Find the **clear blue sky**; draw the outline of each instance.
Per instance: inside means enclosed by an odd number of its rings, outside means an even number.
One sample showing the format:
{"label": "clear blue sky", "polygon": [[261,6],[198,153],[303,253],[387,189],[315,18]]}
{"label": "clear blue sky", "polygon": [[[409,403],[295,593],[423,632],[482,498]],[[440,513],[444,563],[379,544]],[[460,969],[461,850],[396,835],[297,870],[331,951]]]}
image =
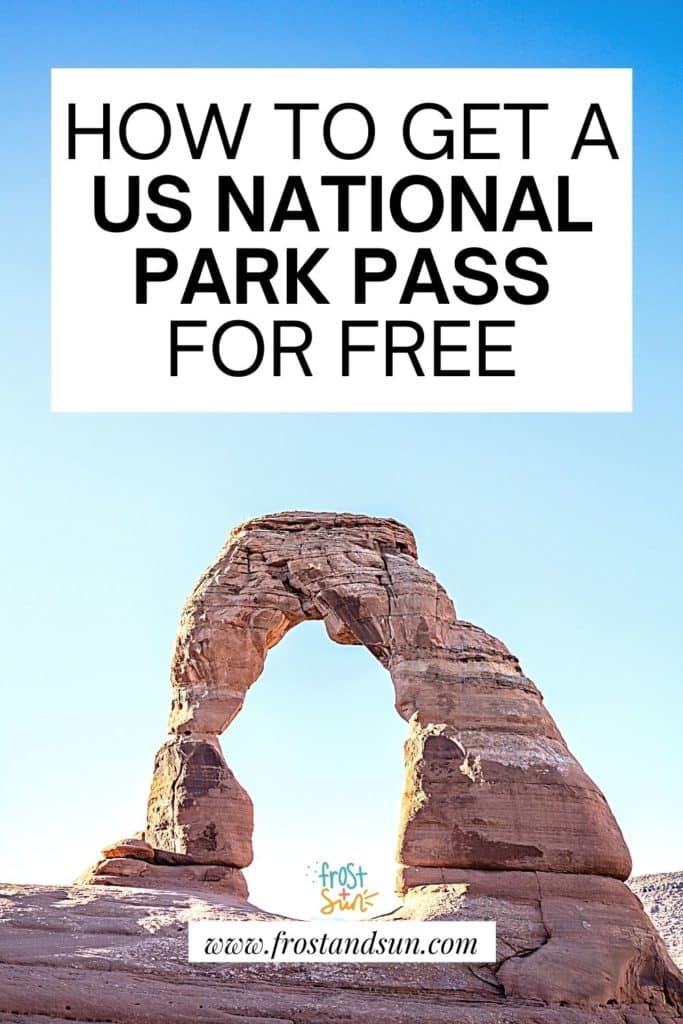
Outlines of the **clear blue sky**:
{"label": "clear blue sky", "polygon": [[[5,827],[0,878],[60,882],[79,872],[104,841],[141,826],[154,749],[163,738],[168,701],[168,661],[178,613],[187,592],[235,522],[284,508],[337,509],[396,516],[415,529],[422,558],[448,588],[461,614],[500,636],[521,657],[574,751],[611,800],[640,871],[681,868],[681,515],[682,358],[681,351],[681,8],[679,3],[508,2],[204,3],[10,2],[4,6],[0,84],[2,128],[2,372],[0,376],[2,479],[3,626],[2,809]],[[635,413],[611,416],[56,416],[49,414],[49,66],[300,65],[633,66],[635,98]],[[303,903],[305,864],[334,856],[376,862],[383,890],[390,874],[404,727],[392,709],[390,681],[365,651],[335,647],[314,623],[293,632],[276,651],[223,744],[227,758],[257,803],[254,895],[294,910]]]}

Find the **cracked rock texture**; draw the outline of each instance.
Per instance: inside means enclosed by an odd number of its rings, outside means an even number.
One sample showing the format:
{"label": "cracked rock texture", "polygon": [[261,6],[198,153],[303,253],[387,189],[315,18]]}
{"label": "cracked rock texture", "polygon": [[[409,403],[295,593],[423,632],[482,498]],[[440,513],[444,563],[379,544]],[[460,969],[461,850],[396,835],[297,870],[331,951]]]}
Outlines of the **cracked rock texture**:
{"label": "cracked rock texture", "polygon": [[398,837],[398,859],[404,865],[553,871],[628,877],[631,865],[628,850],[602,793],[571,756],[537,689],[504,645],[479,628],[457,619],[452,601],[433,575],[418,563],[415,539],[408,528],[392,520],[345,514],[292,512],[263,517],[239,526],[194,589],[183,610],[171,666],[173,693],[168,739],[157,755],[149,801],[146,839],[155,847],[186,854],[199,862],[245,867],[251,860],[252,805],[225,763],[216,739],[241,709],[247,691],[262,671],[267,652],[292,628],[306,619],[322,619],[332,640],[363,645],[391,672],[398,713],[411,724],[406,747],[405,788]]}
{"label": "cracked rock texture", "polygon": [[[683,981],[636,896],[623,884],[631,869],[630,854],[603,794],[571,755],[538,690],[502,642],[457,617],[452,601],[433,575],[419,564],[411,530],[395,521],[348,514],[289,512],[253,520],[238,527],[195,587],[182,613],[171,666],[172,697],[168,737],[156,755],[144,834],[105,847],[103,859],[80,880],[93,885],[55,895],[53,890],[8,891],[9,962],[0,976],[0,992],[6,1012],[133,1024],[157,1021],[153,1007],[163,1006],[163,1021],[370,1022],[461,1022],[467,1024],[666,1024],[681,1017]],[[497,960],[493,965],[274,965],[217,969],[185,963],[184,923],[192,914],[259,915],[248,903],[242,868],[251,863],[253,812],[250,798],[227,766],[217,738],[240,711],[247,691],[262,671],[267,652],[292,628],[306,619],[321,619],[334,642],[364,645],[391,674],[397,711],[408,723],[403,797],[398,820],[398,890],[404,901],[391,918],[429,920],[497,920]],[[43,919],[34,961],[12,952],[13,937],[21,950]],[[26,963],[34,972],[27,991]]]}
{"label": "cracked rock texture", "polygon": [[[681,1019],[663,971],[670,970],[642,911],[630,918],[626,898],[638,909],[637,901],[619,881],[606,879],[583,886],[581,876],[563,876],[555,889],[539,872],[501,881],[495,872],[463,872],[461,883],[412,889],[396,918],[426,920],[472,919],[494,916],[498,919],[498,959],[495,965],[429,964],[292,964],[232,965],[190,964],[187,960],[187,922],[193,919],[222,918],[248,920],[273,918],[237,897],[170,887],[150,889],[93,886],[49,887],[0,885],[0,1020],[5,1024],[61,1024],[65,1021],[107,1024],[415,1024],[668,1024]],[[650,972],[639,992],[631,989],[633,972]],[[629,991],[638,998],[619,1001],[606,996]],[[519,989],[532,984],[535,996],[519,996]]]}

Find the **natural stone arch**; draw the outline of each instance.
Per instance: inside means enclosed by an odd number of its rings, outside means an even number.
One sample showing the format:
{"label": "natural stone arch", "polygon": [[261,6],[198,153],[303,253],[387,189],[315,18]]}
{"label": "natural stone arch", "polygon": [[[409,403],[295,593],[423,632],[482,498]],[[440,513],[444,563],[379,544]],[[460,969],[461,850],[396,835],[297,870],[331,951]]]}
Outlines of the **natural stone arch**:
{"label": "natural stone arch", "polygon": [[[265,517],[239,527],[193,591],[184,609],[172,662],[173,695],[168,738],[156,756],[145,832],[110,845],[81,882],[170,890],[174,900],[188,892],[217,899],[224,912],[264,913],[242,902],[248,894],[241,868],[251,861],[252,803],[225,763],[217,738],[238,712],[270,649],[291,627],[306,619],[323,619],[330,637],[340,643],[363,643],[392,674],[398,713],[409,722],[398,844],[400,907],[384,920],[496,920],[497,948],[495,964],[385,965],[381,974],[403,994],[419,981],[419,990],[448,991],[457,1020],[541,1020],[627,1024],[678,1020],[683,1009],[683,980],[634,894],[621,881],[630,871],[630,856],[604,797],[570,754],[539,693],[505,646],[482,630],[458,619],[448,596],[432,574],[419,565],[413,534],[395,521],[356,516],[294,512]],[[364,975],[375,994],[375,965]],[[269,963],[265,988],[275,992]],[[337,965],[331,966],[332,985],[338,984]]]}
{"label": "natural stone arch", "polygon": [[153,847],[188,862],[242,868],[251,863],[252,801],[226,765],[217,739],[241,709],[247,691],[260,675],[267,653],[292,627],[308,619],[322,619],[331,639],[341,644],[363,644],[388,670],[394,684],[396,710],[410,725],[406,748],[406,772],[398,832],[399,889],[445,879],[449,869],[477,868],[591,874],[627,878],[631,857],[603,795],[570,754],[538,691],[505,646],[482,630],[457,618],[451,599],[432,574],[419,564],[413,533],[394,520],[342,514],[290,512],[254,519],[235,529],[215,561],[204,573],[183,609],[171,667],[173,694],[168,738],[157,754],[148,806],[146,839]]}

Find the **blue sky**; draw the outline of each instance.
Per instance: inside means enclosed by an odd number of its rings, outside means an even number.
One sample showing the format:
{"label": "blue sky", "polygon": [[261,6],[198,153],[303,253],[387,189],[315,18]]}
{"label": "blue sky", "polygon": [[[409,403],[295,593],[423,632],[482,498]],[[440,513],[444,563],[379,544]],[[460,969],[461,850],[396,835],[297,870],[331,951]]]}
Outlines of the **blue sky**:
{"label": "blue sky", "polygon": [[[2,372],[0,380],[3,588],[2,808],[6,827],[0,877],[14,881],[65,881],[82,869],[102,842],[142,826],[153,753],[163,738],[168,701],[168,661],[179,609],[189,589],[235,523],[253,515],[286,508],[337,509],[396,516],[415,529],[423,563],[438,574],[462,615],[498,635],[520,656],[577,756],[606,792],[631,846],[637,871],[680,868],[683,833],[678,807],[681,772],[682,364],[681,347],[680,60],[682,13],[676,3],[503,3],[223,4],[8,3],[4,10],[0,75],[2,134]],[[635,138],[635,411],[632,415],[302,416],[57,416],[49,414],[49,66],[271,65],[634,66]],[[298,628],[276,649],[223,744],[229,762],[255,799],[257,819],[253,896],[293,911],[307,903],[306,864],[336,857],[370,862],[384,893],[390,885],[404,726],[393,710],[389,679],[364,651],[330,645],[318,623]]]}

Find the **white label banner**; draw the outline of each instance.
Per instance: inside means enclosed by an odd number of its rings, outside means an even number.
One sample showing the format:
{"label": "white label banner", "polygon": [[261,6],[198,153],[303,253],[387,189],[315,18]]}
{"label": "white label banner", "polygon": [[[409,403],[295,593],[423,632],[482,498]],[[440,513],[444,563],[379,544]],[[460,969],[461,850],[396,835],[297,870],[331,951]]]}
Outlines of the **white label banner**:
{"label": "white label banner", "polygon": [[456,962],[491,963],[496,961],[496,925],[494,921],[408,922],[321,923],[317,922],[200,920],[188,922],[188,959],[192,962],[258,963],[336,962],[341,963],[372,962]]}
{"label": "white label banner", "polygon": [[631,75],[629,69],[54,69],[52,77],[52,408],[56,411],[628,411],[631,407]]}

